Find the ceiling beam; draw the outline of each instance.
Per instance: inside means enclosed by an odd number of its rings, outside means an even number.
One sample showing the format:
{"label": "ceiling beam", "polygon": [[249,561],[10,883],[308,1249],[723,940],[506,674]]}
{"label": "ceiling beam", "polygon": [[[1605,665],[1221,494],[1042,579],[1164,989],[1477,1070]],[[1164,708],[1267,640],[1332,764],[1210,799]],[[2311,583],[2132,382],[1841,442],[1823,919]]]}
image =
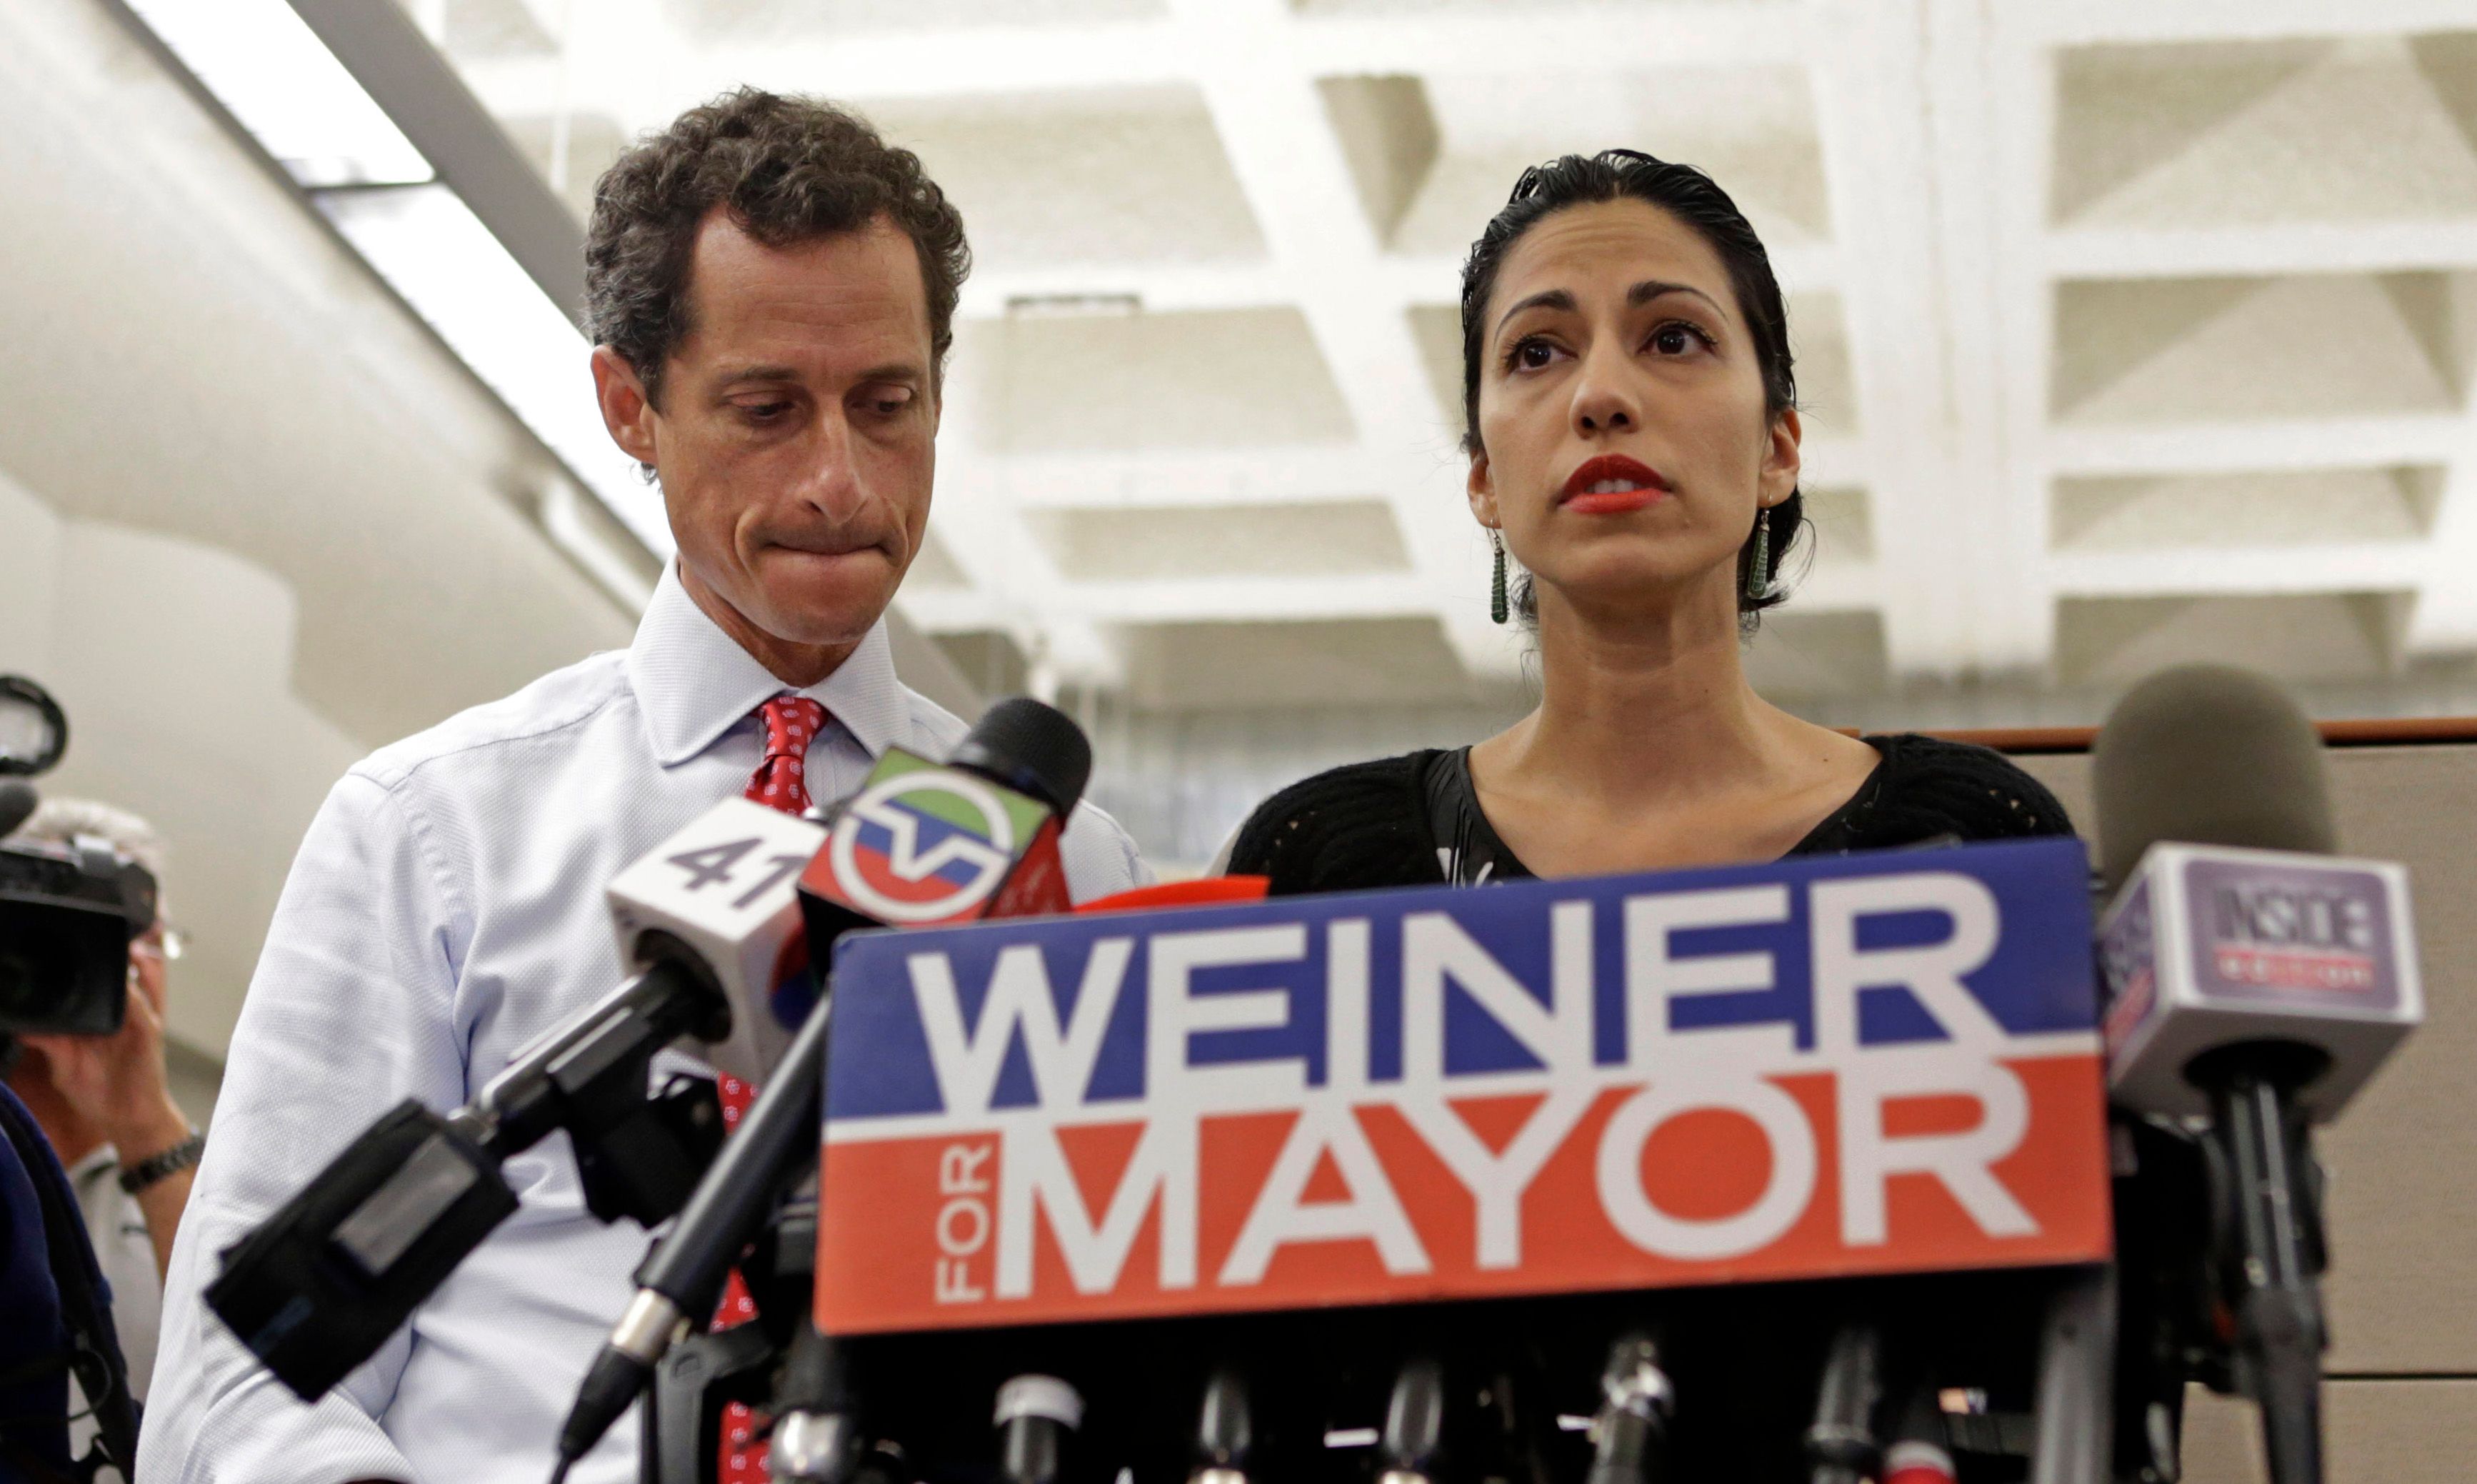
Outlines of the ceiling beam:
{"label": "ceiling beam", "polygon": [[583,328],[585,300],[584,237],[580,224],[448,62],[392,0],[290,0],[293,9],[332,53],[562,312]]}

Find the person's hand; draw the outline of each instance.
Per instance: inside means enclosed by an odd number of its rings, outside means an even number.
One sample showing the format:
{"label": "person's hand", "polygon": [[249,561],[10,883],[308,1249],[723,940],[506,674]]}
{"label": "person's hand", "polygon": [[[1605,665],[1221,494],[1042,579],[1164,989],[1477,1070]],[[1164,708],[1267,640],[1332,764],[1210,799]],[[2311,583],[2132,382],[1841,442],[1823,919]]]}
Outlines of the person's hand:
{"label": "person's hand", "polygon": [[182,1143],[190,1135],[189,1124],[169,1095],[164,1048],[163,1008],[166,982],[161,926],[132,942],[130,982],[123,1027],[112,1036],[24,1034],[21,1042],[42,1054],[53,1088],[73,1112],[95,1127],[115,1148],[124,1166],[133,1165]]}

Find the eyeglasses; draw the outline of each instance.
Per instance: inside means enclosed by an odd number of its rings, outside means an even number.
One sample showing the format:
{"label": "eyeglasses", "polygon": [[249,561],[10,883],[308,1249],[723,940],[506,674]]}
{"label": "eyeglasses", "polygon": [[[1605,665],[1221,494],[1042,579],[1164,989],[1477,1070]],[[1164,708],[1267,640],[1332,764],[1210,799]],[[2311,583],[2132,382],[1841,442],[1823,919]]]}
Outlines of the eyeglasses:
{"label": "eyeglasses", "polygon": [[154,927],[131,940],[132,950],[150,953],[168,961],[178,960],[185,955],[190,941],[187,932],[160,922]]}

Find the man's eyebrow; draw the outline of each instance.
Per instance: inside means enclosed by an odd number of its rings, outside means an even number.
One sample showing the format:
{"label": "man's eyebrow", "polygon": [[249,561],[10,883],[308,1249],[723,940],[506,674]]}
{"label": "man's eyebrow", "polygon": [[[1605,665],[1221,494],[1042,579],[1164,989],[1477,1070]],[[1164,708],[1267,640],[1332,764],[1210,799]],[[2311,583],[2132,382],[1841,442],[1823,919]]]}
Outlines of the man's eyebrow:
{"label": "man's eyebrow", "polygon": [[790,366],[778,364],[753,364],[733,369],[720,379],[720,384],[727,386],[746,383],[788,383],[799,381],[799,373]]}
{"label": "man's eyebrow", "polygon": [[[783,364],[760,363],[734,368],[720,378],[718,384],[725,388],[752,384],[797,383],[804,378],[797,368]],[[854,385],[888,382],[917,382],[924,379],[925,373],[916,361],[899,360],[882,363],[860,372],[853,380]]]}
{"label": "man's eyebrow", "polygon": [[853,385],[863,385],[882,382],[904,383],[917,383],[925,380],[926,374],[920,363],[908,360],[880,363],[858,374],[853,380]]}
{"label": "man's eyebrow", "polygon": [[1708,293],[1690,284],[1658,280],[1646,280],[1633,284],[1628,293],[1628,305],[1638,307],[1673,293],[1686,293],[1702,299],[1716,310],[1722,309],[1722,306]]}

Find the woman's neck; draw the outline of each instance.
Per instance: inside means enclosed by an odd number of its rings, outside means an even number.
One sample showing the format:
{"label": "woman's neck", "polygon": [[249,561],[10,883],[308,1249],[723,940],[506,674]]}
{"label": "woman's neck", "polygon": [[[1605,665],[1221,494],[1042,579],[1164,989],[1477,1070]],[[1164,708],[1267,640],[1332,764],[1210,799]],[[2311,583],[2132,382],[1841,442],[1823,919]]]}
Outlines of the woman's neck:
{"label": "woman's neck", "polygon": [[1501,762],[1534,784],[1626,809],[1682,791],[1700,792],[1764,772],[1774,712],[1754,694],[1744,676],[1734,593],[1692,592],[1674,604],[1620,614],[1582,612],[1544,588],[1540,593],[1541,704],[1532,717],[1505,736]]}

